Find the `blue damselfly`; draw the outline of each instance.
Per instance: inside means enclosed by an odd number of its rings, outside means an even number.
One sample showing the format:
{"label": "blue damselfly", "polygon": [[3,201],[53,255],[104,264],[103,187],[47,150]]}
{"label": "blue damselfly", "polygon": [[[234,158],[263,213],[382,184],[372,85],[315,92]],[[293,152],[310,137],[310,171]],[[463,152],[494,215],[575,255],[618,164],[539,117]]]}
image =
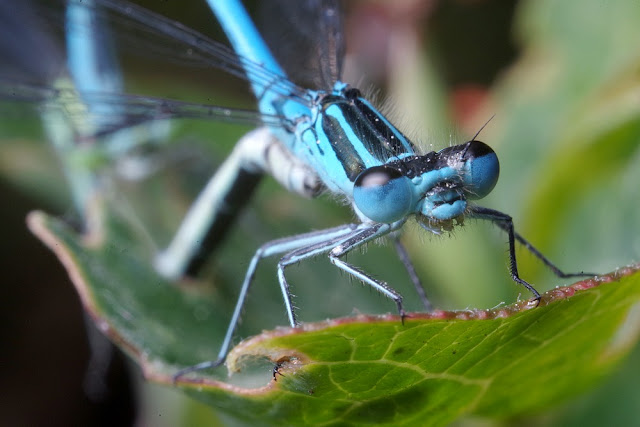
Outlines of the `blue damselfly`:
{"label": "blue damselfly", "polygon": [[[344,49],[339,8],[333,1],[311,1],[303,4],[317,14],[317,22],[325,41],[313,54],[318,56],[318,87],[312,90],[294,84],[274,57],[238,0],[207,1],[230,40],[233,50],[175,22],[131,4],[116,0],[69,1],[66,22],[69,62],[77,102],[88,107],[82,114],[93,126],[84,137],[109,137],[131,127],[160,120],[185,117],[230,120],[264,125],[242,138],[193,204],[169,246],[156,257],[155,266],[160,275],[173,279],[197,274],[205,257],[221,240],[263,176],[269,173],[289,191],[311,198],[326,191],[347,200],[360,221],[328,229],[275,240],[261,246],[250,261],[217,361],[208,361],[176,373],[177,377],[192,371],[220,365],[226,357],[259,261],[265,257],[282,254],[276,270],[290,326],[299,326],[285,272],[288,266],[321,254],[328,254],[331,263],[392,300],[403,322],[406,316],[402,294],[343,259],[349,252],[383,236],[390,236],[427,310],[431,307],[397,234],[408,220],[415,220],[425,231],[437,234],[455,227],[465,217],[488,220],[506,232],[509,239],[509,266],[512,279],[533,293],[535,304],[541,299],[537,290],[519,276],[514,242],[518,241],[560,277],[585,276],[589,273],[563,273],[516,231],[510,215],[472,203],[490,193],[498,180],[499,166],[495,152],[475,135],[471,140],[433,152],[423,153],[355,88],[339,80]],[[109,22],[111,33],[123,38],[120,29],[134,30],[146,34],[150,49],[174,55],[173,59],[219,69],[247,80],[258,102],[258,113],[164,99],[123,95],[116,66],[109,66],[110,74],[105,78],[94,70],[111,53],[98,54],[94,37],[107,38],[108,30],[100,28],[98,37],[85,31],[94,25],[87,22]],[[2,95],[60,104],[59,93],[29,93],[33,85],[6,85]],[[115,157],[137,144],[129,137],[121,147]],[[89,67],[86,60],[92,56],[99,58]]]}

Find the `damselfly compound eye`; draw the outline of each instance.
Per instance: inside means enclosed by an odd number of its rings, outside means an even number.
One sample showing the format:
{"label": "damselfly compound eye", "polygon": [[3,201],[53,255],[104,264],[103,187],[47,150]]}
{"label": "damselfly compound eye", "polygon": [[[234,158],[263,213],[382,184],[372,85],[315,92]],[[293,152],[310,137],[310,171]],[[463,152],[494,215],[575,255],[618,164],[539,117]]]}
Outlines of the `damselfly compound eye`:
{"label": "damselfly compound eye", "polygon": [[397,170],[384,166],[375,166],[364,171],[355,179],[353,195],[356,206],[364,215],[374,221],[384,223],[391,223],[401,219],[409,213],[412,202],[411,182]]}
{"label": "damselfly compound eye", "polygon": [[466,149],[465,156],[465,174],[464,181],[467,198],[472,199],[480,199],[488,195],[493,189],[497,182],[499,175],[499,162],[496,154],[493,149],[486,144],[480,141],[471,141]]}

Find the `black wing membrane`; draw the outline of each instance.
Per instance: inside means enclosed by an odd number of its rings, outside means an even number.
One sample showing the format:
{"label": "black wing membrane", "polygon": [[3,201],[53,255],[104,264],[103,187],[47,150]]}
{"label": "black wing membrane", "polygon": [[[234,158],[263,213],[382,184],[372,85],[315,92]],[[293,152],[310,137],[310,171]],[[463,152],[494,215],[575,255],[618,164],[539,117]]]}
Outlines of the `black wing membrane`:
{"label": "black wing membrane", "polygon": [[345,46],[342,13],[338,0],[270,0],[260,2],[261,30],[279,63],[283,66],[293,81],[305,86],[323,90],[330,90],[341,75]]}

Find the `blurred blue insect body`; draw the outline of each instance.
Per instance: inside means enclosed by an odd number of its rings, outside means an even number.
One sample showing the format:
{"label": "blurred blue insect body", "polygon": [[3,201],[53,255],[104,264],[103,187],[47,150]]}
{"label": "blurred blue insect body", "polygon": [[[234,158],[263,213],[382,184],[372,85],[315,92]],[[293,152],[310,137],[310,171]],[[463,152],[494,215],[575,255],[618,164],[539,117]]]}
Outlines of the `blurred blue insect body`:
{"label": "blurred blue insect body", "polygon": [[[490,193],[499,178],[499,164],[495,152],[487,145],[475,139],[434,152],[419,153],[412,143],[356,89],[339,80],[343,42],[339,9],[333,1],[312,0],[295,4],[316,16],[314,26],[324,38],[311,53],[317,55],[318,88],[311,90],[294,84],[276,60],[238,0],[207,0],[231,43],[233,50],[177,23],[128,3],[114,0],[68,0],[67,19],[68,64],[76,89],[92,116],[107,118],[103,121],[93,120],[93,133],[106,135],[157,119],[188,117],[239,121],[264,124],[242,138],[194,202],[170,245],[156,257],[155,267],[166,278],[176,279],[197,272],[210,247],[218,243],[264,174],[270,174],[288,190],[311,198],[326,190],[349,200],[360,222],[271,241],[259,248],[251,260],[217,360],[205,362],[178,372],[178,377],[194,370],[219,366],[225,359],[258,263],[264,257],[283,254],[276,268],[289,324],[293,327],[299,326],[285,274],[287,266],[320,254],[328,254],[331,263],[375,289],[394,302],[403,322],[405,315],[402,296],[391,287],[343,260],[345,254],[384,235],[391,235],[400,258],[407,268],[426,309],[431,307],[396,232],[411,218],[429,232],[438,233],[452,228],[464,216],[491,221],[508,234],[511,277],[530,291],[537,303],[541,296],[531,285],[519,277],[515,252],[515,241],[522,244],[560,277],[591,275],[586,273],[564,274],[515,231],[511,217],[505,213],[471,204]],[[132,27],[156,40],[170,41],[171,53],[184,61],[221,69],[248,81],[257,100],[259,113],[160,99],[123,95],[119,72],[109,50],[95,41],[105,38],[101,20],[109,20],[111,26]],[[118,150],[125,152],[131,143],[125,139]]]}

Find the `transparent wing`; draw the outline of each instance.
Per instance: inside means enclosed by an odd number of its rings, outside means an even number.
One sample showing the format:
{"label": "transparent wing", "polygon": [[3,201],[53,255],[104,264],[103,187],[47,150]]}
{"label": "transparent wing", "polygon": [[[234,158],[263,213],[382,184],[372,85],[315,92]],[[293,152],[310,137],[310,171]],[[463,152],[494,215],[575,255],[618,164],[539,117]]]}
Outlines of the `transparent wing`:
{"label": "transparent wing", "polygon": [[261,29],[268,43],[272,46],[272,50],[279,63],[285,68],[291,79],[302,85],[316,89],[330,90],[335,82],[340,78],[345,48],[342,13],[338,0],[271,0],[260,2],[261,10]]}
{"label": "transparent wing", "polygon": [[[176,119],[208,119],[234,123],[253,124],[266,124],[277,127],[286,125],[286,121],[283,117],[275,115],[266,115],[250,110],[234,109],[205,104],[187,102],[144,96],[107,93],[88,93],[83,95],[83,101],[108,106],[112,106],[127,112],[125,121],[119,120],[113,123],[111,127],[105,129],[102,133],[110,133],[123,128],[155,120]],[[99,112],[89,112],[79,100],[78,94],[72,89],[59,89],[35,84],[17,83],[6,81],[0,81],[0,100],[7,103],[22,103],[30,105],[39,110],[53,108],[60,108],[65,109],[65,114],[73,118],[82,118],[90,120],[106,122],[110,117],[101,117]]]}
{"label": "transparent wing", "polygon": [[[177,22],[133,4],[118,0],[94,0],[90,2],[82,0],[69,0],[69,2],[91,9],[91,13],[109,27],[114,38],[118,50],[132,50],[136,56],[148,56],[161,57],[163,60],[193,67],[216,68],[245,80],[245,67],[251,69],[260,82],[287,96],[298,96],[303,100],[306,92],[289,81],[265,69],[260,65],[239,56],[228,47],[199,33]],[[40,0],[38,10],[53,27],[64,30],[64,0]],[[212,16],[212,22],[216,19]]]}
{"label": "transparent wing", "polygon": [[32,8],[24,2],[13,2],[6,0],[0,0],[0,55],[1,59],[0,70],[0,78],[19,78],[24,81],[37,82],[44,82],[52,80],[59,75],[64,66],[63,54],[54,41],[48,35],[44,24]]}
{"label": "transparent wing", "polygon": [[[27,2],[11,2],[2,0],[0,4],[0,55],[4,60],[0,72],[0,101],[7,102],[33,103],[38,108],[64,108],[69,115],[84,115],[84,119],[100,124],[98,133],[109,133],[130,126],[158,119],[187,118],[220,120],[228,122],[282,126],[284,117],[263,115],[251,111],[233,109],[206,104],[115,93],[94,93],[83,91],[81,97],[84,103],[114,108],[82,109],[78,94],[69,89],[55,89],[52,84],[60,77],[67,74],[63,48],[59,48],[70,23],[65,21],[66,0],[55,0]],[[160,56],[163,61],[177,62],[183,65],[220,69],[246,80],[243,65],[256,70],[256,78],[271,82],[271,87],[285,95],[303,100],[304,91],[288,81],[237,55],[229,48],[171,20],[126,2],[107,0],[68,0],[73,4],[87,9],[93,17],[111,31],[103,32],[85,31],[93,37],[116,37],[115,43],[119,49],[131,50],[136,54]],[[94,40],[95,45],[110,45],[112,40]],[[118,114],[109,115],[115,110]]]}

